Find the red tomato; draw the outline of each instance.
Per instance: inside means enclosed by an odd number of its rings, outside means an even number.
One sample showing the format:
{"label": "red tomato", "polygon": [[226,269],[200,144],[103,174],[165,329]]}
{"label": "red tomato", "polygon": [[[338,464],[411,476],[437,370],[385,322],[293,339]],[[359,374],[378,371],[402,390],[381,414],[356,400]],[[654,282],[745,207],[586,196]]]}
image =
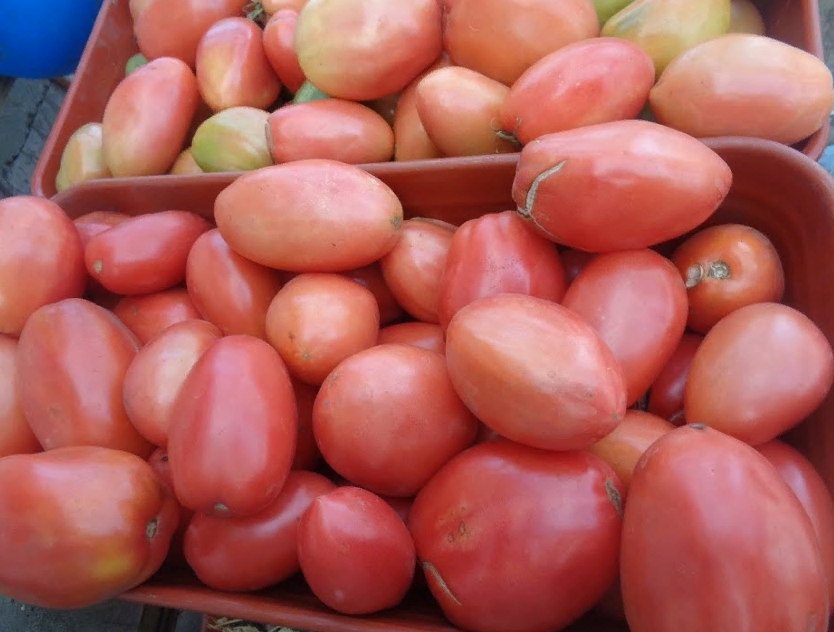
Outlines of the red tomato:
{"label": "red tomato", "polygon": [[446,328],[457,311],[474,300],[497,293],[519,293],[557,302],[562,300],[567,287],[565,275],[558,253],[552,243],[532,230],[512,210],[467,221],[455,232],[440,285],[439,316],[441,327]]}
{"label": "red tomato", "polygon": [[591,445],[612,431],[624,416],[626,408],[626,389],[623,374],[614,356],[592,327],[574,313],[559,305],[539,298],[512,294],[498,294],[476,300],[457,312],[446,332],[446,356],[449,374],[456,391],[468,408],[484,423],[504,437],[535,447],[554,450],[582,449]]}
{"label": "red tomato", "polygon": [[16,384],[17,349],[18,341],[10,336],[0,335],[0,375],[6,376],[0,383],[0,458],[15,454],[28,454],[42,451],[42,447],[29,426],[24,413]]}
{"label": "red tomato", "polygon": [[382,98],[401,90],[438,57],[442,49],[441,10],[437,0],[411,0],[407,2],[392,2],[388,0],[325,0],[305,5],[298,18],[294,41],[301,69],[312,84],[327,94],[338,98],[360,101]]}
{"label": "red tomato", "polygon": [[86,265],[90,275],[101,283],[106,289],[119,294],[147,294],[168,289],[184,281],[188,254],[196,239],[211,227],[204,218],[192,213],[183,211],[167,211],[132,218],[92,238],[88,243],[85,250]]}
{"label": "red tomato", "polygon": [[705,333],[722,318],[736,309],[753,303],[781,301],[785,286],[784,272],[778,253],[768,238],[756,229],[738,224],[724,224],[701,230],[680,245],[672,256],[672,260],[685,280],[689,298],[688,327],[700,333]]}
{"label": "red tomato", "polygon": [[298,529],[298,555],[302,572],[307,583],[317,598],[329,607],[339,612],[352,615],[369,614],[396,606],[406,594],[413,579],[416,561],[414,544],[407,528],[397,513],[384,500],[365,490],[353,487],[341,487],[314,500],[303,516]]}
{"label": "red tomato", "polygon": [[386,327],[380,330],[377,341],[377,345],[398,343],[412,345],[445,355],[445,342],[442,329],[437,325],[420,322],[407,322]]}
{"label": "red tomato", "polygon": [[122,385],[125,374],[139,347],[137,340],[113,314],[94,304],[81,299],[67,299],[41,308],[32,315],[20,336],[17,360],[17,384],[23,409],[32,430],[46,450],[70,446],[86,445],[107,447],[134,453],[144,458],[150,455],[152,447],[138,432],[127,417],[122,400]]}
{"label": "red tomato", "polygon": [[454,228],[416,218],[407,220],[403,224],[400,238],[392,250],[380,260],[381,269],[387,286],[399,304],[412,316],[424,322],[431,323],[438,323],[438,302],[440,287],[440,281],[454,233]]}
{"label": "red tomato", "polygon": [[322,383],[327,376],[341,361],[358,352],[376,344],[379,330],[379,315],[377,303],[369,290],[342,275],[310,273],[300,275],[292,279],[278,293],[270,306],[266,319],[267,340],[276,348],[293,375],[308,384],[317,385]]}
{"label": "red tomato", "polygon": [[687,425],[665,435],[649,448],[635,470],[625,508],[621,548],[621,584],[626,616],[631,629],[647,632],[702,632],[706,630],[779,630],[794,632],[828,629],[828,583],[815,533],[799,501],[768,461],[751,447],[703,425]]}
{"label": "red tomato", "polygon": [[189,320],[171,326],[140,350],[129,366],[124,378],[123,389],[123,402],[129,418],[138,431],[149,441],[158,446],[165,446],[168,440],[169,426],[172,422],[171,414],[175,401],[188,374],[197,361],[221,336],[221,332],[212,324],[201,320]]}
{"label": "red tomato", "polygon": [[298,422],[296,404],[289,375],[278,354],[265,342],[249,336],[229,336],[216,341],[198,360],[184,382],[172,410],[168,442],[174,488],[181,504],[195,511],[225,517],[237,517],[256,514],[274,501],[288,475],[295,454]]}
{"label": "red tomato", "polygon": [[773,439],[800,422],[813,412],[825,398],[834,382],[834,354],[825,336],[811,320],[795,309],[777,303],[758,303],[741,308],[728,315],[711,329],[696,352],[690,368],[685,391],[685,414],[688,423],[703,423],[752,445],[758,445]]}
{"label": "red tomato", "polygon": [[263,109],[269,108],[277,99],[281,89],[281,84],[266,55],[261,28],[254,22],[244,17],[228,17],[215,22],[202,37],[197,48],[196,65],[196,76],[201,95],[205,103],[216,112],[232,107],[245,106]]}
{"label": "red tomato", "polygon": [[270,64],[282,83],[293,93],[297,92],[306,79],[298,61],[294,46],[294,37],[298,14],[297,10],[289,9],[282,9],[272,15],[265,27],[263,33],[263,45],[265,53]]}
{"label": "red tomato", "polygon": [[776,468],[782,478],[796,495],[809,517],[819,542],[829,587],[829,605],[834,609],[834,502],[824,481],[808,460],[799,451],[780,441],[774,440],[757,447],[758,451]]}
{"label": "red tomato", "polygon": [[620,484],[613,470],[599,458],[584,452],[546,452],[500,439],[468,449],[446,465],[419,493],[409,515],[409,527],[432,594],[455,626],[485,632],[537,632],[561,629],[589,609],[603,594],[616,576],[621,522]]}
{"label": "red tomato", "polygon": [[0,333],[18,336],[31,314],[41,306],[68,298],[81,296],[87,280],[81,239],[72,222],[56,204],[45,199],[27,196],[17,196],[0,200],[0,299]]}
{"label": "red tomato", "polygon": [[317,444],[328,464],[350,482],[380,494],[407,497],[414,496],[447,461],[473,443],[478,429],[477,421],[454,392],[442,354],[408,345],[391,344],[376,346],[352,356],[340,364],[323,383],[313,408],[313,429]]}
{"label": "red tomato", "polygon": [[298,429],[296,450],[292,466],[293,470],[312,470],[318,463],[321,456],[313,432],[313,407],[318,392],[317,388],[306,384],[294,378],[292,383],[297,405],[298,423]]}
{"label": "red tomato", "polygon": [[649,388],[673,354],[685,330],[687,309],[686,287],[670,261],[653,251],[646,249],[605,254],[594,258],[571,285],[564,297],[562,304],[592,325],[609,348],[622,368],[626,380],[628,405],[635,403]]}
{"label": "red tomato", "polygon": [[513,84],[527,68],[549,53],[573,42],[595,37],[599,32],[599,22],[593,3],[589,0],[564,0],[556,3],[551,0],[444,0],[443,33],[444,47],[455,64],[470,68],[509,86]]}
{"label": "red tomato", "polygon": [[74,223],[81,237],[83,246],[85,246],[92,237],[101,232],[119,224],[126,220],[130,219],[130,216],[119,212],[111,211],[93,211],[75,219]]}
{"label": "red tomato", "polygon": [[278,496],[267,508],[252,516],[237,518],[219,518],[197,513],[188,526],[185,537],[185,554],[188,562],[201,582],[214,589],[225,591],[254,591],[282,582],[299,571],[298,538],[299,522],[304,513],[316,498],[335,489],[335,484],[319,474],[305,471],[295,471],[290,473]]}
{"label": "red tomato", "polygon": [[[176,160],[184,145],[199,102],[199,92],[196,78],[188,66],[178,59],[165,57],[152,61],[133,72],[118,85],[110,96],[103,114],[102,125],[104,158],[113,177],[128,177],[165,174]],[[163,4],[158,0],[152,0],[155,7]],[[150,13],[150,8],[142,16]]]}
{"label": "red tomato", "polygon": [[192,302],[186,289],[175,289],[139,296],[125,297],[116,304],[113,311],[116,315],[137,337],[142,345],[149,342],[169,327],[178,323],[201,318]]}
{"label": "red tomato", "polygon": [[377,300],[380,314],[380,324],[385,325],[403,316],[403,311],[386,284],[379,263],[374,263],[348,272],[345,275],[370,290]]}
{"label": "red tomato", "polygon": [[429,138],[417,112],[416,103],[416,87],[425,75],[437,69],[450,66],[451,62],[444,52],[436,61],[413,80],[401,93],[398,99],[394,116],[393,127],[395,138],[395,152],[394,157],[396,161],[402,161],[439,158],[443,156],[440,151]]}
{"label": "red tomato", "polygon": [[10,456],[0,460],[0,509],[4,522],[0,535],[0,591],[6,597],[41,607],[66,609],[90,606],[117,596],[143,582],[158,570],[165,558],[178,519],[176,502],[148,464],[134,455],[116,450],[85,446],[63,448],[39,454]]}
{"label": "red tomato", "polygon": [[[648,121],[633,120],[600,124],[541,137],[522,150],[511,194],[521,215],[552,240],[572,248],[595,252],[645,248],[684,234],[700,224],[715,211],[728,193],[732,179],[730,168],[712,149],[690,136]],[[576,212],[577,199],[582,201],[582,213]]]}
{"label": "red tomato", "polygon": [[649,392],[648,411],[678,426],[684,424],[684,396],[688,374],[693,358],[703,339],[699,334],[684,333],[676,349],[652,385]]}
{"label": "red tomato", "polygon": [[594,256],[593,254],[578,250],[568,249],[560,253],[560,259],[565,271],[566,279],[568,284],[572,283]]}
{"label": "red tomato", "polygon": [[191,67],[195,66],[199,41],[212,25],[224,18],[242,15],[248,0],[182,0],[173,4],[168,0],[149,0],[134,26],[140,51],[149,59],[167,56],[179,58]]}
{"label": "red tomato", "polygon": [[280,273],[255,263],[239,255],[230,248],[216,228],[200,236],[192,247],[187,259],[186,274],[186,284],[193,303],[203,317],[218,326],[225,335],[246,334],[263,339],[266,335],[265,330],[266,314],[270,304],[282,285]]}
{"label": "red tomato", "polygon": [[[176,503],[180,514],[177,528],[172,538],[168,554],[165,561],[166,565],[177,565],[182,567],[187,565],[183,550],[185,534],[194,512]],[[164,448],[157,448],[151,455],[148,462],[160,481],[164,483],[173,497],[173,485],[169,458],[167,452]]]}

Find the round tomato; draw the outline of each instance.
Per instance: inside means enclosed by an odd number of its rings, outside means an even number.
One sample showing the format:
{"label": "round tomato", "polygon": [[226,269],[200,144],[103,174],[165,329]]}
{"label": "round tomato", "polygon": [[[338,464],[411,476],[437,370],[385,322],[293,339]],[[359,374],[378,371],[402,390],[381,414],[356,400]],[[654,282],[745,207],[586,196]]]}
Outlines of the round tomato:
{"label": "round tomato", "polygon": [[304,82],[306,78],[299,64],[298,59],[294,46],[294,37],[298,14],[297,10],[289,9],[282,9],[271,16],[263,31],[263,47],[268,60],[280,80],[290,92],[296,93]]}
{"label": "round tomato", "polygon": [[141,344],[145,344],[173,325],[189,320],[200,319],[200,315],[191,300],[186,289],[173,289],[146,295],[125,297],[116,304],[113,310],[116,315],[137,337]]}
{"label": "round tomato", "polygon": [[543,451],[499,439],[468,449],[447,464],[419,493],[410,512],[408,524],[416,545],[417,554],[431,590],[446,616],[458,627],[483,632],[537,632],[560,629],[587,611],[597,602],[616,577],[621,523],[621,486],[613,470],[599,458],[582,451],[556,452]]}
{"label": "round tomato", "polygon": [[380,329],[377,345],[398,343],[411,345],[439,353],[445,354],[445,342],[442,329],[437,325],[420,322],[405,322]]}
{"label": "round tomato", "polygon": [[24,413],[19,393],[16,387],[16,374],[18,341],[10,336],[0,335],[0,375],[6,376],[0,383],[0,458],[15,454],[24,454],[40,452],[42,448],[37,438],[30,428]]}
{"label": "round tomato", "polygon": [[368,491],[354,487],[341,487],[315,499],[302,517],[298,529],[298,554],[301,570],[308,585],[319,600],[329,607],[339,612],[352,615],[369,614],[396,606],[407,593],[414,575],[416,562],[414,544],[408,530],[396,511],[382,499]]}
{"label": "round tomato", "polygon": [[348,277],[369,289],[376,298],[380,314],[380,324],[384,325],[396,320],[403,315],[403,310],[396,300],[385,282],[379,262],[344,273]]}
{"label": "round tomato", "polygon": [[649,392],[648,411],[676,425],[684,424],[684,397],[687,379],[692,361],[703,339],[701,335],[690,333],[684,333],[677,347],[670,358],[653,383]]}

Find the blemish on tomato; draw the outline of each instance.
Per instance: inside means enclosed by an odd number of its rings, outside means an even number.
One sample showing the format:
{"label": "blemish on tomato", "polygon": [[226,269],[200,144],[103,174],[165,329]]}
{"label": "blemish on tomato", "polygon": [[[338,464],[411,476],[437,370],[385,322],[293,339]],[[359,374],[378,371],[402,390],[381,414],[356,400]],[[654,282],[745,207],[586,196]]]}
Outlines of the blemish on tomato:
{"label": "blemish on tomato", "polygon": [[93,263],[93,271],[98,274],[99,272],[100,274],[103,269],[103,262],[100,260],[98,260]]}
{"label": "blemish on tomato", "polygon": [[606,493],[610,501],[614,507],[619,517],[622,519],[623,515],[623,500],[620,492],[617,488],[613,480],[609,478],[605,481]]}

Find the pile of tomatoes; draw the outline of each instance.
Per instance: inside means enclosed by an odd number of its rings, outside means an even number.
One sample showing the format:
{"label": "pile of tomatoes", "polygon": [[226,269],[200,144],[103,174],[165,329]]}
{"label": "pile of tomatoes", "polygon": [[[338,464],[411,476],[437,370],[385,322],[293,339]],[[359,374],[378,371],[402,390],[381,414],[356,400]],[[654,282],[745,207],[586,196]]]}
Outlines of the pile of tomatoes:
{"label": "pile of tomatoes", "polygon": [[329,159],[356,164],[515,152],[542,135],[618,120],[647,118],[697,137],[732,135],[758,137],[788,144],[799,143],[824,125],[834,104],[831,73],[821,59],[765,35],[763,16],[749,0],[406,0],[209,0],[130,0],[134,31],[140,53],[127,63],[127,75],[111,95],[100,122],[90,122],[76,131],[65,148],[55,186],[60,190],[93,178],[245,171],[302,159]]}
{"label": "pile of tomatoes", "polygon": [[215,198],[213,222],[177,209],[133,217],[97,210],[72,221],[49,200],[21,196],[0,201],[0,423],[0,592],[29,603],[74,608],[114,596],[147,580],[163,563],[188,565],[205,585],[224,591],[254,591],[281,583],[300,571],[317,599],[342,614],[365,615],[395,607],[416,583],[425,583],[449,620],[473,632],[546,632],[560,629],[592,609],[628,623],[633,631],[734,630],[801,632],[827,629],[834,575],[834,505],[822,480],[804,456],[776,438],[812,414],[834,383],[834,354],[823,332],[801,312],[780,303],[786,286],[782,263],[769,238],[749,226],[726,224],[702,228],[732,187],[732,171],[718,155],[697,139],[650,121],[619,121],[543,136],[521,151],[512,193],[519,210],[488,214],[456,226],[435,219],[405,218],[401,201],[385,183],[356,166],[318,158],[244,173]]}

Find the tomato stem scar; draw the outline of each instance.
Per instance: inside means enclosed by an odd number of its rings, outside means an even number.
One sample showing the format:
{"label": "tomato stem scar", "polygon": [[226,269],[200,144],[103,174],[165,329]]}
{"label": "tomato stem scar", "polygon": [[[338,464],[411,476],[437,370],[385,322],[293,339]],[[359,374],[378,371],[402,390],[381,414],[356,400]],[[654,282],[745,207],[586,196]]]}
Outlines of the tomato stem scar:
{"label": "tomato stem scar", "polygon": [[688,268],[686,273],[685,284],[686,288],[689,289],[695,286],[703,280],[704,275],[704,271],[701,265],[697,263],[694,263]]}
{"label": "tomato stem scar", "polygon": [[707,425],[700,423],[691,423],[693,424],[688,424],[691,428],[699,430],[705,430],[707,427]]}
{"label": "tomato stem scar", "polygon": [[103,262],[100,260],[98,260],[93,263],[93,269],[95,273],[99,273],[102,271],[103,267]]}
{"label": "tomato stem scar", "polygon": [[536,227],[555,241],[555,238],[538,223],[533,214],[533,208],[536,201],[538,188],[545,179],[558,172],[566,165],[568,159],[566,159],[541,173],[534,179],[529,188],[527,194],[524,208],[518,207],[517,211],[522,218],[531,221]]}
{"label": "tomato stem scar", "polygon": [[609,478],[605,481],[606,492],[610,501],[613,505],[621,520],[623,516],[623,506],[622,495],[616,487],[613,480]]}
{"label": "tomato stem scar", "polygon": [[731,277],[730,266],[726,263],[722,261],[716,261],[711,264],[708,270],[707,275],[708,277],[718,279],[726,279]]}
{"label": "tomato stem scar", "polygon": [[463,605],[452,592],[434,565],[429,562],[420,560],[422,561],[420,563],[426,573],[430,574],[434,578],[441,588],[452,600],[458,607]]}
{"label": "tomato stem scar", "polygon": [[228,512],[228,507],[222,503],[216,503],[213,507],[214,512],[223,513]]}
{"label": "tomato stem scar", "polygon": [[147,523],[146,528],[146,536],[148,540],[153,540],[156,535],[158,531],[158,527],[159,521],[158,517],[154,517]]}

